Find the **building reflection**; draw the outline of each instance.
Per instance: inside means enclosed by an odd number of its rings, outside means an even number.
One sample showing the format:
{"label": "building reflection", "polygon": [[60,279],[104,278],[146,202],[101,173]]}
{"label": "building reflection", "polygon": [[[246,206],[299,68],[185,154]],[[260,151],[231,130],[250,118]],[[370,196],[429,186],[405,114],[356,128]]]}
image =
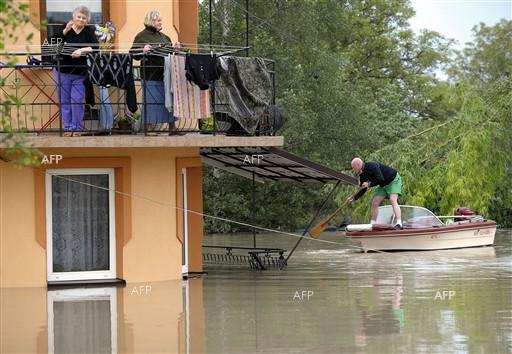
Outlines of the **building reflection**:
{"label": "building reflection", "polygon": [[204,352],[204,319],[202,279],[190,279],[186,281],[174,281],[154,283],[130,284],[123,288],[107,287],[83,288],[51,290],[39,288],[24,288],[2,289],[1,304],[2,312],[1,325],[1,352],[78,353],[155,352],[181,353]]}

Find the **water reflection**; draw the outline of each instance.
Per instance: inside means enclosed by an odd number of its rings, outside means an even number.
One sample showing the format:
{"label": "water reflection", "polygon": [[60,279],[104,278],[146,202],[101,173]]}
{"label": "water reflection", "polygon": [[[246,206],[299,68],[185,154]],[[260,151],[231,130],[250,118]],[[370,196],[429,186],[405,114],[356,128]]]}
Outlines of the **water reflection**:
{"label": "water reflection", "polygon": [[[363,254],[338,245],[320,243],[309,240],[303,243],[285,271],[273,270],[262,272],[251,271],[248,266],[207,266],[208,276],[203,278],[157,283],[128,284],[125,288],[96,288],[61,290],[38,288],[2,289],[0,294],[1,324],[0,352],[111,353],[358,353],[512,353],[512,306],[511,257],[512,233],[499,231],[494,247],[442,251]],[[229,236],[209,236],[209,244],[250,244],[253,239],[242,235]],[[258,246],[289,247],[294,240],[278,238],[274,235],[258,235]],[[343,243],[338,234],[331,234],[326,239]]]}
{"label": "water reflection", "polygon": [[0,352],[46,353],[181,353],[204,352],[204,310],[202,300],[203,288],[201,279],[191,279],[185,282],[177,281],[154,283],[128,284],[125,288],[108,287],[104,288],[88,288],[57,290],[49,290],[41,288],[17,288],[1,290],[1,343]]}
{"label": "water reflection", "polygon": [[92,288],[88,289],[73,289],[48,291],[48,352],[53,353],[117,353],[117,305],[115,288]]}

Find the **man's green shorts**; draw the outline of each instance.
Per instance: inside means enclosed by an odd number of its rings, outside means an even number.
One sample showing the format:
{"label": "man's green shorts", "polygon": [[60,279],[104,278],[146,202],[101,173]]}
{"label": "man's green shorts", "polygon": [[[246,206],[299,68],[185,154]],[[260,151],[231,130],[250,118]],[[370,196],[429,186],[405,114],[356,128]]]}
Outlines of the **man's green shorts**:
{"label": "man's green shorts", "polygon": [[397,172],[397,174],[393,181],[387,185],[383,187],[379,186],[375,187],[374,190],[373,195],[376,196],[383,196],[389,198],[391,194],[396,194],[400,195],[401,194],[402,184],[401,177]]}

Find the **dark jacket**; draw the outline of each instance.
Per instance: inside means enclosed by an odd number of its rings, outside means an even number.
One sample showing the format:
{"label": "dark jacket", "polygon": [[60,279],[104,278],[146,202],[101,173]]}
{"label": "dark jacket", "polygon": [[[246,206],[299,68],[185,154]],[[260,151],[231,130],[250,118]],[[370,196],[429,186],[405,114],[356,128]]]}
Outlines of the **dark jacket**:
{"label": "dark jacket", "polygon": [[[383,187],[387,185],[393,181],[396,176],[398,172],[394,169],[388,166],[382,164],[378,162],[369,161],[365,162],[360,177],[360,186],[365,182],[369,182],[369,187],[379,186]],[[367,189],[363,189],[362,191],[357,194],[354,198],[355,201],[360,198],[365,193]]]}
{"label": "dark jacket", "polygon": [[164,63],[164,57],[153,55],[146,55],[144,63],[142,61],[143,57],[142,50],[147,43],[154,47],[160,44],[170,46],[172,46],[172,41],[168,36],[150,26],[146,26],[144,30],[138,33],[135,38],[132,46],[130,52],[136,60],[141,60],[140,74],[143,79],[148,80],[163,81]]}
{"label": "dark jacket", "polygon": [[[99,45],[92,26],[85,26],[78,34],[71,28],[64,36],[63,32],[66,26],[64,24],[61,29],[52,36],[52,38],[58,38],[63,40],[63,46],[62,51],[67,54],[77,49],[91,46],[93,49],[97,49]],[[69,55],[62,55],[60,58],[60,72],[70,74],[85,75],[87,70],[86,65],[86,56],[81,56],[78,58],[73,58]]]}

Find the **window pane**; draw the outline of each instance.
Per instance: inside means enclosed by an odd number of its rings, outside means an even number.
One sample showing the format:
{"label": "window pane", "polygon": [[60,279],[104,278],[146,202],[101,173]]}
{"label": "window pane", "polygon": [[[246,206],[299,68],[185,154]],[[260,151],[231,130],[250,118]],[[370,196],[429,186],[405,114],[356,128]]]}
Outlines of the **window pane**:
{"label": "window pane", "polygon": [[66,23],[72,19],[72,13],[75,8],[79,6],[84,6],[88,7],[91,13],[91,18],[89,22],[91,24],[102,24],[102,1],[100,0],[47,0],[46,4],[47,12],[47,24],[62,24]]}
{"label": "window pane", "polygon": [[[109,242],[110,238],[109,221],[109,175],[70,175],[52,176],[52,214],[53,272],[89,271],[110,270],[109,257]],[[105,189],[95,188],[89,185],[98,186]]]}

